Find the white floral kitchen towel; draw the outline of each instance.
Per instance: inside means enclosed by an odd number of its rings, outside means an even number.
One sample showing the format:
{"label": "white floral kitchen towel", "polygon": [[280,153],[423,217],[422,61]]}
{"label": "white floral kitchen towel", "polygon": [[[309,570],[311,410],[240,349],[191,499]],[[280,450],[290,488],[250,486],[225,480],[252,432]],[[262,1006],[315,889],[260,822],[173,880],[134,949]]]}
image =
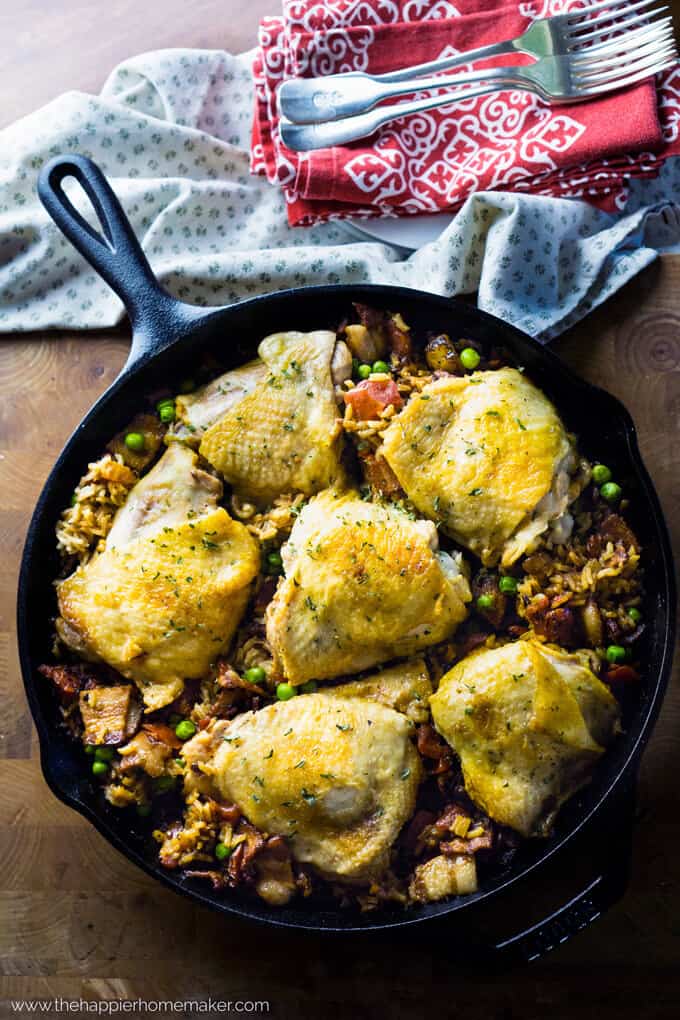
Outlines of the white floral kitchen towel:
{"label": "white floral kitchen towel", "polygon": [[62,327],[83,328],[111,326],[123,318],[123,306],[52,224],[36,196],[36,179],[41,166],[56,154],[76,152],[92,157],[108,175],[157,274],[169,291],[193,304],[217,305],[292,286],[367,282],[397,284],[448,295],[478,292],[478,305],[546,341],[583,316],[656,257],[655,246],[669,242],[648,226],[649,213],[680,193],[680,171],[672,160],[657,181],[633,182],[626,211],[616,218],[578,201],[489,192],[471,197],[439,239],[410,254],[380,243],[360,241],[350,224],[330,223],[306,229],[288,227],[282,193],[248,171],[253,95],[250,54],[233,56],[221,51],[166,50],[128,59],[112,73],[99,97],[71,91],[0,133],[0,330],[4,332]]}

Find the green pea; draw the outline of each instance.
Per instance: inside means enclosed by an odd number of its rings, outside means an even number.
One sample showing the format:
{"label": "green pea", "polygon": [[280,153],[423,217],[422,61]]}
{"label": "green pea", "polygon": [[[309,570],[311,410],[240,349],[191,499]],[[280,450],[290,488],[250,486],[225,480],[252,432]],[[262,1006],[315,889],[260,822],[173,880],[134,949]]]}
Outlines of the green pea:
{"label": "green pea", "polygon": [[383,360],[378,360],[373,363],[371,371],[374,373],[389,373],[390,369],[389,365]]}
{"label": "green pea", "polygon": [[92,774],[97,777],[99,777],[107,774],[109,767],[107,763],[103,761],[95,760],[92,765]]}
{"label": "green pea", "polygon": [[113,748],[104,746],[95,747],[95,760],[99,761],[110,762],[113,758],[115,753]]}
{"label": "green pea", "polygon": [[287,682],[282,682],[277,685],[276,689],[276,693],[278,700],[287,701],[296,695],[296,690],[294,686]]}
{"label": "green pea", "polygon": [[628,607],[627,614],[634,623],[637,624],[641,621],[642,615],[640,611],[635,607]]}
{"label": "green pea", "polygon": [[625,648],[619,645],[611,645],[607,647],[605,654],[607,661],[612,664],[619,664],[625,661],[627,657],[627,652]]}
{"label": "green pea", "polygon": [[134,452],[142,452],[145,448],[145,439],[143,434],[136,432],[131,432],[126,434],[124,442],[128,449]]}
{"label": "green pea", "polygon": [[478,352],[474,348],[468,347],[462,350],[459,356],[459,359],[464,368],[468,370],[473,370],[477,368],[481,360]]}
{"label": "green pea", "polygon": [[72,507],[75,506],[78,500],[77,494],[78,493],[74,492],[71,497],[70,500],[70,504]]}
{"label": "green pea", "polygon": [[612,477],[612,472],[608,467],[602,464],[595,464],[592,470],[592,478],[596,485],[602,485],[610,481]]}
{"label": "green pea", "polygon": [[136,806],[136,813],[141,817],[146,817],[150,814],[152,809],[150,804],[146,803],[141,803]]}
{"label": "green pea", "polygon": [[270,568],[280,569],[283,565],[282,557],[278,551],[272,551],[267,554],[267,563]]}
{"label": "green pea", "polygon": [[494,604],[494,599],[492,595],[488,594],[482,594],[477,598],[476,603],[478,609],[483,610],[487,610],[492,608]]}
{"label": "green pea", "polygon": [[316,692],[318,687],[316,680],[311,680],[300,686],[300,692],[304,694],[311,694]]}
{"label": "green pea", "polygon": [[159,410],[158,414],[161,422],[165,424],[169,424],[175,420],[175,409],[174,404],[164,404]]}
{"label": "green pea", "polygon": [[176,765],[181,768],[183,768],[186,766],[186,762],[184,758],[180,757],[178,757],[174,759],[175,766]]}
{"label": "green pea", "polygon": [[368,379],[371,373],[371,366],[362,362],[357,369],[357,374],[360,379],[364,380]]}
{"label": "green pea", "polygon": [[184,718],[175,728],[175,733],[178,738],[182,740],[189,740],[196,732],[196,726],[193,721]]}
{"label": "green pea", "polygon": [[516,578],[506,575],[500,577],[498,585],[501,592],[505,594],[512,595],[517,594],[518,584]]}
{"label": "green pea", "polygon": [[605,501],[612,504],[616,503],[621,499],[622,493],[622,488],[617,484],[613,482],[608,482],[600,487],[600,494]]}
{"label": "green pea", "polygon": [[156,409],[159,413],[163,406],[169,405],[174,407],[174,397],[164,397],[157,402]]}
{"label": "green pea", "polygon": [[229,846],[222,842],[218,842],[215,847],[215,857],[219,860],[225,860],[229,858],[233,850],[232,846]]}
{"label": "green pea", "polygon": [[262,667],[256,666],[258,667],[252,667],[246,670],[243,675],[243,679],[250,683],[260,685],[266,681],[266,672]]}
{"label": "green pea", "polygon": [[170,791],[175,785],[175,777],[167,775],[163,775],[153,780],[153,786],[156,793],[164,793]]}

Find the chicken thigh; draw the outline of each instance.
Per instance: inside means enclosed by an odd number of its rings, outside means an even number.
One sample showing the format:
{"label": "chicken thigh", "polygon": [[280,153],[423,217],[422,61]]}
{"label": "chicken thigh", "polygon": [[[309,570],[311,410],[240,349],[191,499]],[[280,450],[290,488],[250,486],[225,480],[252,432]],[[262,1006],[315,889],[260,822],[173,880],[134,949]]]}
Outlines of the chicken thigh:
{"label": "chicken thigh", "polygon": [[282,552],[285,574],[267,611],[267,636],[280,671],[292,684],[357,672],[391,659],[409,656],[450,636],[466,616],[466,604],[471,598],[460,554],[450,555],[438,550],[437,530],[430,521],[416,521],[393,505],[365,502],[357,493],[326,490],[310,501],[300,515]]}
{"label": "chicken thigh", "polygon": [[438,731],[460,756],[467,793],[491,818],[510,826],[525,836],[547,834],[559,806],[589,779],[592,768],[619,729],[619,705],[608,688],[591,672],[587,652],[567,653],[558,648],[532,639],[513,642],[498,648],[479,650],[460,661],[442,678],[437,693],[430,698],[433,721]]}
{"label": "chicken thigh", "polygon": [[336,344],[335,334],[321,329],[311,333],[291,332],[274,334],[265,338],[259,346],[259,354],[268,371],[246,395],[231,405],[226,413],[205,432],[199,448],[202,456],[218,470],[240,498],[264,505],[283,493],[296,491],[311,495],[341,478],[340,453],[340,430],[331,366]]}
{"label": "chicken thigh", "polygon": [[512,367],[460,377],[448,376],[433,381],[412,398],[386,431],[381,452],[405,491],[420,512],[438,523],[444,532],[479,556],[484,564],[510,565],[530,548],[546,529],[560,520],[564,534],[569,502],[577,496],[585,480],[570,480],[578,464],[573,445],[553,405],[524,375]]}
{"label": "chicken thigh", "polygon": [[155,710],[170,702],[182,691],[184,679],[204,677],[216,656],[227,649],[247,604],[251,583],[259,571],[259,549],[248,530],[215,504],[222,488],[213,477],[198,469],[196,453],[175,443],[157,464],[131,491],[127,501],[117,514],[103,551],[58,585],[59,618],[56,625],[62,641],[86,657],[105,662],[139,685],[147,711]]}
{"label": "chicken thigh", "polygon": [[326,878],[363,883],[379,877],[388,864],[390,848],[403,825],[413,812],[421,771],[419,756],[412,742],[413,725],[404,715],[375,702],[357,698],[342,700],[321,693],[307,695],[239,715],[230,722],[218,721],[182,747],[191,783],[204,793],[215,793],[228,803],[235,803],[252,824],[265,833],[287,836],[294,859],[312,866]]}

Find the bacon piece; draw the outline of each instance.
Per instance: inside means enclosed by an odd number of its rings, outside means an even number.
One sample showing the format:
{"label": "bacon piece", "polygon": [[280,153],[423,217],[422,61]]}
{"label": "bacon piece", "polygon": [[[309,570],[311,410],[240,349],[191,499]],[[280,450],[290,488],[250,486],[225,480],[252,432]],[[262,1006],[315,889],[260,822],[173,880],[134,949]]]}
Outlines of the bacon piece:
{"label": "bacon piece", "polygon": [[610,512],[597,524],[597,530],[589,536],[586,545],[588,555],[595,558],[599,557],[609,542],[615,547],[619,546],[627,552],[631,547],[635,552],[639,552],[639,543],[634,533],[625,520],[618,514]]}
{"label": "bacon piece", "polygon": [[413,348],[411,338],[410,331],[402,328],[403,321],[400,316],[388,316],[385,324],[387,333],[388,343],[391,352],[403,362],[412,359],[413,355]]}
{"label": "bacon piece", "polygon": [[452,750],[439,736],[430,724],[421,724],[417,729],[417,748],[421,756],[437,762],[436,766],[430,771],[430,775],[439,775],[449,770],[453,762]]}
{"label": "bacon piece", "polygon": [[263,850],[266,845],[266,839],[260,831],[244,819],[240,820],[236,834],[246,836],[245,841],[239,843],[229,858],[227,868],[230,884],[235,886],[243,882],[252,882],[255,878],[254,861],[259,852]]}
{"label": "bacon piece", "polygon": [[180,748],[182,744],[171,728],[163,724],[146,723],[134,738],[118,750],[122,759],[119,767],[123,772],[135,768],[140,768],[152,777],[157,778],[165,774],[168,760],[173,756],[173,752]]}
{"label": "bacon piece", "polygon": [[364,476],[367,483],[378,492],[387,497],[399,497],[404,495],[403,489],[388,463],[381,457],[377,457],[370,450],[359,454],[364,471]]}
{"label": "bacon piece", "polygon": [[161,723],[146,723],[142,728],[152,739],[158,742],[162,742],[174,749],[178,749],[182,746],[182,742],[171,727]]}
{"label": "bacon piece", "polygon": [[79,695],[79,705],[84,728],[84,743],[94,745],[119,745],[126,739],[132,692],[132,685],[117,685],[113,686],[97,686],[81,691]]}
{"label": "bacon piece", "polygon": [[343,398],[346,404],[351,405],[356,419],[364,421],[377,419],[386,408],[391,405],[398,411],[404,405],[396,384],[393,379],[385,380],[373,379],[369,378],[361,382],[351,390],[343,394]]}
{"label": "bacon piece", "polygon": [[493,842],[493,834],[489,831],[485,831],[483,835],[470,838],[470,839],[458,837],[448,841],[440,843],[440,851],[446,855],[473,854],[480,850],[491,849]]}
{"label": "bacon piece", "polygon": [[38,667],[38,671],[53,683],[62,703],[67,704],[75,700],[81,690],[91,689],[96,686],[98,682],[96,677],[91,670],[83,664],[51,666],[45,664]]}
{"label": "bacon piece", "polygon": [[268,692],[261,687],[246,680],[237,672],[224,660],[218,660],[217,684],[224,691],[231,690],[242,690],[252,694],[256,694],[266,698]]}
{"label": "bacon piece", "polygon": [[571,648],[579,647],[583,642],[583,629],[581,620],[571,608],[563,606],[552,609],[547,608],[550,604],[546,595],[539,594],[532,601],[526,609],[527,618],[538,635],[544,637],[547,641]]}

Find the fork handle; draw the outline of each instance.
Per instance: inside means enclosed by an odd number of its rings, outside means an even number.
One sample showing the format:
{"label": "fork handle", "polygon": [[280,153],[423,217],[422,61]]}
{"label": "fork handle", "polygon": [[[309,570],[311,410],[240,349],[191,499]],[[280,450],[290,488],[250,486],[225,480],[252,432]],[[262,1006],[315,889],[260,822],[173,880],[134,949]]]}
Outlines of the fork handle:
{"label": "fork handle", "polygon": [[489,78],[493,69],[479,70],[441,80],[431,77],[437,73],[467,64],[471,61],[514,52],[518,49],[514,41],[507,41],[386,74],[374,75],[363,72],[350,72],[327,76],[323,78],[291,79],[282,83],[278,91],[278,109],[282,117],[299,124],[311,124],[355,116],[369,111],[382,100],[411,92],[464,84]]}
{"label": "fork handle", "polygon": [[431,61],[374,76],[375,80],[386,83],[402,82],[426,75],[434,74],[488,58],[525,51],[518,45],[519,39],[507,40]]}
{"label": "fork handle", "polygon": [[282,117],[279,122],[281,139],[286,146],[295,151],[309,151],[343,145],[372,134],[379,128],[390,121],[445,105],[514,87],[533,90],[529,83],[520,83],[508,77],[506,68],[503,78],[489,81],[481,87],[426,98],[379,108],[370,112],[340,120],[321,123],[299,124]]}

